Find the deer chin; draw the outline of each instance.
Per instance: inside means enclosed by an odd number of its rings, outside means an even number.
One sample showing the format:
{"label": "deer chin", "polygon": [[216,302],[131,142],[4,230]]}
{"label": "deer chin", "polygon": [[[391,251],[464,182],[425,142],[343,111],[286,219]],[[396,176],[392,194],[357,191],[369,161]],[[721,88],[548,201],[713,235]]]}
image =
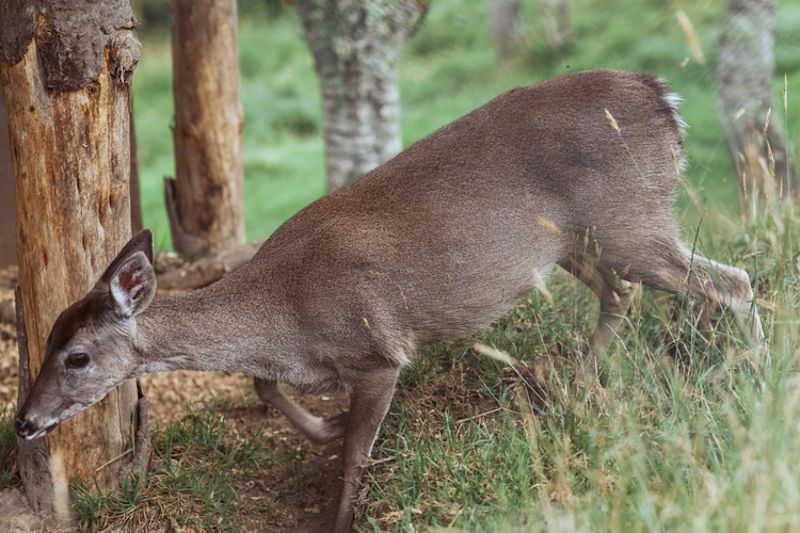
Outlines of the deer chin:
{"label": "deer chin", "polygon": [[25,436],[24,439],[28,441],[37,439],[43,437],[47,434],[51,432],[60,422],[54,422],[32,434]]}
{"label": "deer chin", "polygon": [[85,410],[104,398],[114,387],[106,391],[99,393],[87,401],[72,402],[66,403],[62,403],[57,415],[46,418],[39,426],[42,428],[31,434],[24,436],[25,440],[31,440],[43,437],[57,427],[58,425]]}
{"label": "deer chin", "polygon": [[[58,425],[92,406],[107,396],[121,381],[109,379],[105,382],[101,388],[88,398],[84,399],[63,399],[48,416],[35,416],[31,419],[23,415],[23,420],[27,419],[29,423],[33,424],[37,429],[33,432],[22,437],[26,440],[37,439],[46,435],[52,431]],[[41,419],[40,423],[37,419]]]}

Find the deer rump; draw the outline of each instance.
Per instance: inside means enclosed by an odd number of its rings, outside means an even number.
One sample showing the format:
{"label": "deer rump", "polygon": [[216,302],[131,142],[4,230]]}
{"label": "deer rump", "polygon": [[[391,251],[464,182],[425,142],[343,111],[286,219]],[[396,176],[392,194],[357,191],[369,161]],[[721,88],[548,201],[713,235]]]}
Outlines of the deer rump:
{"label": "deer rump", "polygon": [[[363,316],[391,341],[380,353],[395,363],[404,363],[417,346],[472,333],[500,316],[514,301],[534,287],[551,265],[566,261],[589,245],[601,254],[609,269],[623,273],[635,256],[651,256],[649,249],[677,240],[677,227],[672,212],[674,192],[683,155],[678,115],[662,83],[646,75],[608,71],[591,71],[509,91],[423,140],[355,182],[308,206],[276,231],[241,275],[258,275],[259,265],[277,262],[285,284],[287,304],[304,306],[297,315],[312,316],[315,309],[337,309],[331,331],[363,327]],[[373,341],[362,350],[376,352]],[[613,117],[621,133],[613,128],[608,116]],[[267,279],[277,274],[264,272]]]}

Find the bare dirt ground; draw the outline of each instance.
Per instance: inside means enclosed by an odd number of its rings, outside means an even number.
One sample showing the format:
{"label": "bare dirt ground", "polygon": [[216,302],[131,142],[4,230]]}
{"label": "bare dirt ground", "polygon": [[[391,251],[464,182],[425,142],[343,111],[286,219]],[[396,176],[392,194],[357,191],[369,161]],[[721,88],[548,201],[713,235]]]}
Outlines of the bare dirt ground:
{"label": "bare dirt ground", "polygon": [[14,308],[14,290],[17,278],[16,269],[0,269],[0,410],[16,403],[18,372],[18,357]]}
{"label": "bare dirt ground", "polygon": [[[184,406],[202,399],[229,399],[234,406],[226,417],[226,422],[242,435],[252,434],[263,429],[264,445],[278,456],[290,456],[291,460],[278,462],[268,468],[263,479],[243,482],[239,488],[241,511],[239,519],[242,531],[303,532],[323,531],[332,519],[340,482],[340,441],[323,446],[314,446],[299,435],[278,412],[260,403],[252,391],[252,379],[245,376],[219,373],[175,372],[141,377],[142,388],[149,400],[151,424],[164,424],[181,418],[184,414]],[[0,270],[0,409],[15,407],[17,398],[18,360],[13,302],[17,277],[15,269]],[[30,513],[19,490],[13,487],[0,491],[0,533],[53,530],[45,527]],[[346,396],[342,394],[299,397],[298,401],[316,414],[327,416],[338,414],[346,404]],[[174,531],[172,524],[162,524],[162,531]]]}
{"label": "bare dirt ground", "polygon": [[0,490],[0,532],[17,533],[25,533],[29,531],[39,531],[45,528],[37,517],[32,513],[28,507],[26,499],[19,489],[13,487]]}
{"label": "bare dirt ground", "polygon": [[[273,409],[251,404],[235,408],[228,412],[226,419],[241,433],[257,430],[265,426],[265,410],[268,410],[264,445],[280,454],[286,453],[294,455],[291,460],[278,462],[271,466],[267,477],[256,481],[249,481],[238,487],[242,506],[240,518],[243,531],[270,531],[312,533],[327,530],[335,515],[336,499],[340,490],[341,442],[333,442],[323,446],[316,446],[309,443],[294,430],[288,422]],[[317,397],[304,398],[301,403],[315,412],[328,416],[341,412],[340,404],[344,398],[340,396],[323,403]]]}

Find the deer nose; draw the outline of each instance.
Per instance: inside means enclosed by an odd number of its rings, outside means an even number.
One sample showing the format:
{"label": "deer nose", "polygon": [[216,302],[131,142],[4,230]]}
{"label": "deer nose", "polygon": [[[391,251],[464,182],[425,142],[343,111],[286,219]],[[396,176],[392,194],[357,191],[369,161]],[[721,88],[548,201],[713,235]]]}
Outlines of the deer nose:
{"label": "deer nose", "polygon": [[26,438],[35,431],[34,430],[33,426],[30,422],[19,417],[17,417],[15,421],[15,426],[18,436],[22,438]]}

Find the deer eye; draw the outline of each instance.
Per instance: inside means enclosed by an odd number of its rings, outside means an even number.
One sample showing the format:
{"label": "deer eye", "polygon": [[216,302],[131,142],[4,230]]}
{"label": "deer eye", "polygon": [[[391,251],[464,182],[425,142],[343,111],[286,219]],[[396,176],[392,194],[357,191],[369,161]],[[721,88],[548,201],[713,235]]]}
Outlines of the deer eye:
{"label": "deer eye", "polygon": [[86,367],[90,363],[90,358],[88,354],[81,352],[73,353],[68,356],[65,361],[65,366],[70,369],[78,369]]}

